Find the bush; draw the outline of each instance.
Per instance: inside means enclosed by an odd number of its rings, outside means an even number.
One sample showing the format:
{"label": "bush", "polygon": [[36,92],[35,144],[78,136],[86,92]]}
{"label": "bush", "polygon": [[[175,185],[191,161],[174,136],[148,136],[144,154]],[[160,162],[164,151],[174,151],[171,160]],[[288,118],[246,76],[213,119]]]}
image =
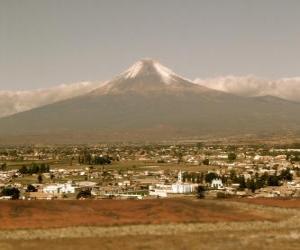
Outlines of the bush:
{"label": "bush", "polygon": [[203,186],[198,186],[197,189],[197,198],[201,199],[205,198],[205,194],[206,188]]}
{"label": "bush", "polygon": [[85,198],[83,199],[91,198],[92,194],[91,196],[91,190],[89,189],[85,189],[87,190],[82,190],[77,194],[76,198],[78,199]]}

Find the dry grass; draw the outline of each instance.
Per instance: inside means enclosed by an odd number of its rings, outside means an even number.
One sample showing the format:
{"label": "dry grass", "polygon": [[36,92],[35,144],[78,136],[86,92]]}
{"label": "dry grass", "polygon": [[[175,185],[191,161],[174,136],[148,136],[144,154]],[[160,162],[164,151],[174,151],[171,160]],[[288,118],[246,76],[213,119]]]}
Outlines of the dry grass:
{"label": "dry grass", "polygon": [[0,202],[0,250],[30,250],[43,248],[45,250],[69,250],[78,249],[82,250],[99,249],[121,249],[125,250],[134,249],[209,249],[216,250],[239,249],[252,250],[256,249],[293,250],[300,249],[300,231],[299,200],[258,199],[220,200],[178,199],[130,201],[106,200],[66,201],[16,201]]}
{"label": "dry grass", "polygon": [[250,199],[247,198],[243,199],[237,199],[236,201],[259,205],[276,207],[285,208],[300,208],[300,198],[291,199],[275,198],[256,198]]}
{"label": "dry grass", "polygon": [[254,231],[243,231],[239,232],[235,231],[230,232],[218,231],[206,233],[189,233],[174,235],[161,235],[157,236],[153,235],[125,236],[94,238],[83,238],[47,240],[30,240],[26,241],[22,240],[8,240],[0,242],[0,249],[5,250],[31,250],[43,248],[45,250],[90,250],[107,249],[111,250],[120,249],[124,250],[141,249],[176,249],[181,250],[185,249],[196,250],[200,249],[221,250],[233,250],[235,249],[254,250],[258,249],[263,250],[298,250],[300,246],[299,232],[288,230],[274,231],[262,231],[258,229]]}
{"label": "dry grass", "polygon": [[0,229],[44,228],[68,227],[73,226],[103,226],[118,225],[141,224],[165,224],[169,223],[206,222],[248,221],[259,220],[275,220],[279,218],[275,214],[265,213],[259,210],[246,210],[234,205],[228,205],[226,201],[201,200],[193,199],[181,199],[166,199],[144,200],[139,201],[131,200],[86,200],[82,201],[72,200],[64,201],[60,200],[48,201],[0,201]]}

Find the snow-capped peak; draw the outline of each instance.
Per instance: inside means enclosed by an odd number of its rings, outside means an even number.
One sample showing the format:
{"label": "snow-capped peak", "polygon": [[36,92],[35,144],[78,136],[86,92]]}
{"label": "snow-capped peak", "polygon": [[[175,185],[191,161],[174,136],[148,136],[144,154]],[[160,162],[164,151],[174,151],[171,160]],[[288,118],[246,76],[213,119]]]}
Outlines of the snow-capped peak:
{"label": "snow-capped peak", "polygon": [[[160,62],[150,59],[144,59],[139,61],[134,64],[128,69],[114,78],[110,81],[102,88],[93,91],[93,94],[105,94],[109,93],[118,94],[122,93],[133,92],[145,93],[148,91],[155,92],[164,91],[180,91],[185,89],[189,91],[196,88],[198,89],[194,91],[200,90],[200,86],[187,79],[180,76],[174,73],[173,71],[159,63]],[[201,89],[202,92],[202,86]]]}
{"label": "snow-capped peak", "polygon": [[144,76],[147,75],[156,75],[160,76],[165,83],[169,83],[170,81],[171,80],[179,76],[176,75],[173,71],[159,63],[160,62],[150,59],[144,59],[137,62],[122,74],[126,79],[135,78],[142,75]]}

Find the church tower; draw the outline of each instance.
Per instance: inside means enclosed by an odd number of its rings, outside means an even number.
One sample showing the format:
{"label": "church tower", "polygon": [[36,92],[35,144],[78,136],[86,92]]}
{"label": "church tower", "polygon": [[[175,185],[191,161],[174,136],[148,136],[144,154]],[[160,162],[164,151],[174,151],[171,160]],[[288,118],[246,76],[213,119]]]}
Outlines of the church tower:
{"label": "church tower", "polygon": [[178,174],[178,180],[177,181],[178,183],[182,183],[183,181],[182,175],[182,171],[180,170]]}

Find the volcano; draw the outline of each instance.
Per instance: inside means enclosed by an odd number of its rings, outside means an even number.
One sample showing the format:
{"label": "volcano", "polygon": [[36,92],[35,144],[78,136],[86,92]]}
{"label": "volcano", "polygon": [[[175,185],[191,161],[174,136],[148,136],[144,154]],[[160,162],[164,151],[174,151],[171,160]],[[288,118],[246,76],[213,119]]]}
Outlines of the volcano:
{"label": "volcano", "polygon": [[143,93],[156,92],[172,91],[199,90],[209,90],[208,88],[195,84],[191,81],[180,76],[174,73],[173,71],[162,65],[157,61],[150,59],[144,59],[137,62],[127,70],[116,77],[105,86],[94,91],[94,94],[118,94],[132,92],[143,94]]}
{"label": "volcano", "polygon": [[261,97],[243,97],[215,90],[196,84],[189,80],[176,74],[171,70],[154,60],[146,59],[137,62],[131,67],[108,82],[103,86],[83,95],[0,119],[0,138],[35,138],[38,142],[42,138],[50,138],[52,142],[65,141],[75,143],[105,141],[116,141],[155,140],[200,138],[204,136],[226,136],[252,134],[257,135],[278,133],[282,134],[299,132],[300,119],[298,115],[300,108],[300,104],[271,96]]}

